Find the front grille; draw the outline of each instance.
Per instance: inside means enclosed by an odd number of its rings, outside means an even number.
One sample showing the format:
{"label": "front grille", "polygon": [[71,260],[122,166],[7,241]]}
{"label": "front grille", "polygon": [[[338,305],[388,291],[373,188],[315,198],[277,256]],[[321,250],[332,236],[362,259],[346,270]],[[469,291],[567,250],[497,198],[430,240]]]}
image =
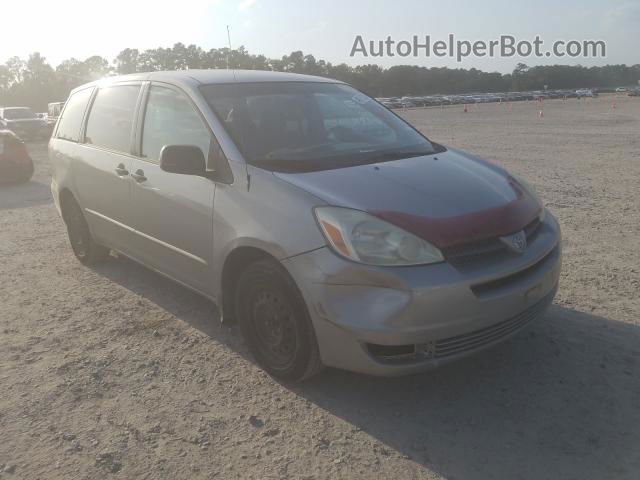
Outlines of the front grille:
{"label": "front grille", "polygon": [[[509,255],[508,249],[498,237],[443,249],[442,252],[446,260],[456,268],[464,267],[477,260],[481,260],[485,261],[491,259],[496,260],[503,256]],[[524,231],[527,239],[527,243],[532,242],[537,234],[541,224],[538,217],[524,227]]]}
{"label": "front grille", "polygon": [[557,255],[557,247],[530,266],[515,273],[493,280],[471,286],[471,290],[477,297],[481,297],[499,292],[504,287],[511,286],[515,283],[532,275],[541,270],[547,261]]}
{"label": "front grille", "polygon": [[415,352],[415,345],[396,345],[388,346],[390,345],[367,344],[368,351],[374,356],[388,358],[404,356],[409,355],[413,355]]}
{"label": "front grille", "polygon": [[435,341],[434,358],[442,358],[460,354],[469,351],[477,349],[497,341],[516,332],[527,325],[535,319],[551,302],[555,293],[555,289],[540,301],[519,314],[511,318],[493,325],[468,333]]}

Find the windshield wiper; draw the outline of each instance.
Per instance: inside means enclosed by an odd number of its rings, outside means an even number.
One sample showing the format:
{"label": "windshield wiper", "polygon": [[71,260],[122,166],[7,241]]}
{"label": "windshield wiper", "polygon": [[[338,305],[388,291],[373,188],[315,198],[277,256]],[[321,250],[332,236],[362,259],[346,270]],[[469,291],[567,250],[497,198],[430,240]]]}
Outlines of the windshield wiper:
{"label": "windshield wiper", "polygon": [[322,143],[320,144],[315,144],[307,146],[295,148],[284,148],[270,152],[265,155],[265,159],[269,161],[274,160],[274,161],[281,160],[287,160],[292,157],[293,161],[298,156],[305,154],[315,153],[329,150],[335,144],[329,143]]}
{"label": "windshield wiper", "polygon": [[384,161],[391,160],[396,160],[421,156],[428,155],[435,153],[432,149],[427,151],[413,152],[391,151],[393,152],[380,152],[372,155],[368,157],[369,162],[371,159]]}
{"label": "windshield wiper", "polygon": [[298,158],[286,159],[270,159],[266,158],[259,161],[253,162],[253,165],[270,170],[274,170],[286,173],[308,172],[318,170],[318,162]]}

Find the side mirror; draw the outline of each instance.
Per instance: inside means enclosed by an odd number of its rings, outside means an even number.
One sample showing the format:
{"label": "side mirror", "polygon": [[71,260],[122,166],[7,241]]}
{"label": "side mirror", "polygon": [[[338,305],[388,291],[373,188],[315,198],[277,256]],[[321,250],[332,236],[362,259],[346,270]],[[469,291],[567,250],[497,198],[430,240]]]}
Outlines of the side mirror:
{"label": "side mirror", "polygon": [[199,147],[192,145],[165,145],[160,152],[160,167],[164,172],[188,175],[204,176],[206,173],[206,164],[204,155]]}

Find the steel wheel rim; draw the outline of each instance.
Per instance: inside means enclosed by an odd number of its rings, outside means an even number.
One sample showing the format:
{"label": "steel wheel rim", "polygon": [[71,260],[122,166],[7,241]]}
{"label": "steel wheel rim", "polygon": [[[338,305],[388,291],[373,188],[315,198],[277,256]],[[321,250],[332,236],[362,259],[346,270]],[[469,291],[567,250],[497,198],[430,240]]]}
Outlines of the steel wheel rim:
{"label": "steel wheel rim", "polygon": [[269,290],[261,290],[256,296],[253,302],[251,313],[253,326],[253,330],[257,346],[261,354],[276,368],[287,368],[294,362],[297,344],[296,327],[293,312],[289,303],[279,293]]}

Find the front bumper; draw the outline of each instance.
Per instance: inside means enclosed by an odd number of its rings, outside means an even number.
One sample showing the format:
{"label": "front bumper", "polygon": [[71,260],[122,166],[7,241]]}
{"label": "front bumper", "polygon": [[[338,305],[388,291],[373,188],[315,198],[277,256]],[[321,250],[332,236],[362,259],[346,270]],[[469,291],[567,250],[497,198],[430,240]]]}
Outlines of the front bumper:
{"label": "front bumper", "polygon": [[341,259],[326,248],[289,258],[284,263],[300,288],[307,303],[317,337],[322,360],[325,365],[364,373],[380,375],[396,375],[420,372],[499,343],[515,333],[539,316],[552,301],[557,288],[561,265],[560,229],[553,215],[548,214],[534,240],[522,255],[508,255],[504,258],[460,270],[447,263],[413,267],[371,267]]}

